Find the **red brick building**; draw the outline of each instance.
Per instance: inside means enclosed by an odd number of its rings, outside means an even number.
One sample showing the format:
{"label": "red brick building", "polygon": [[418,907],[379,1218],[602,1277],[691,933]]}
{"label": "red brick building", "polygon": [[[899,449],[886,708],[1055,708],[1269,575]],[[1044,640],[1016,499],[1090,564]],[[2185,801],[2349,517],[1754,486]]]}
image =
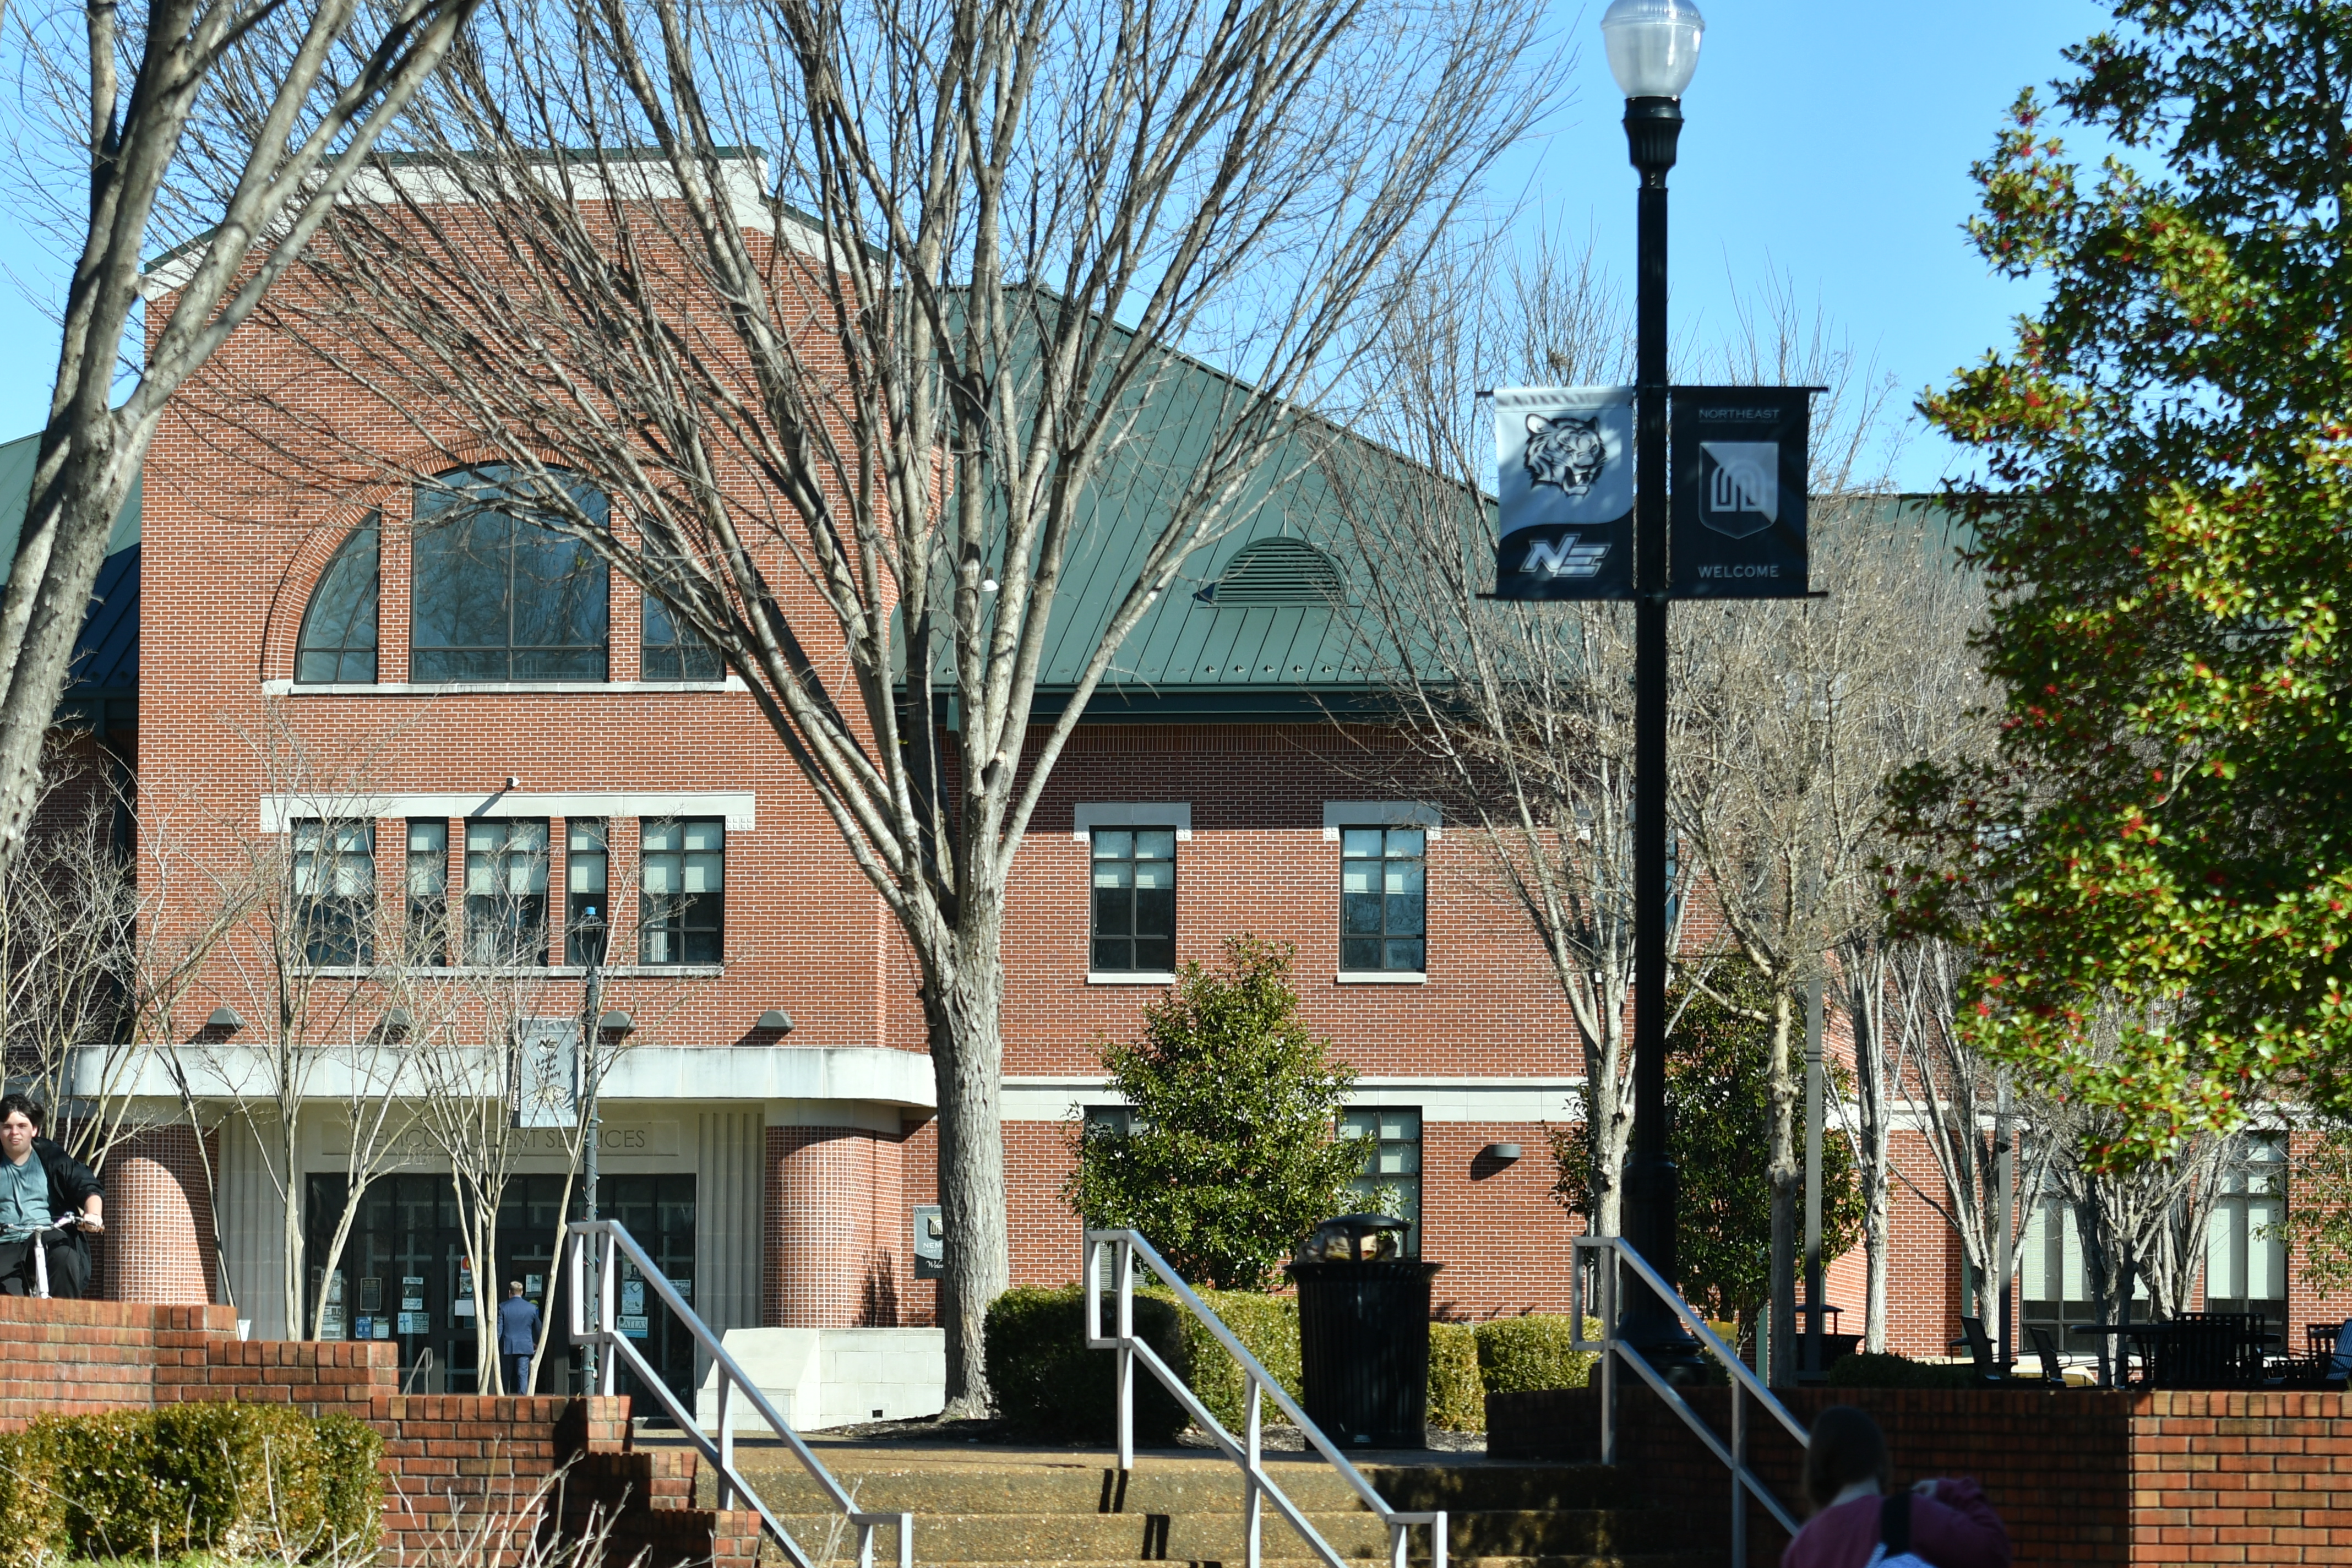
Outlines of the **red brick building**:
{"label": "red brick building", "polygon": [[[580,1016],[585,910],[606,922],[605,1019],[630,1044],[602,1087],[601,1207],[630,1224],[715,1327],[894,1327],[929,1323],[935,1292],[919,1258],[935,1188],[934,1098],[912,968],[894,925],[743,688],[626,583],[545,531],[403,485],[288,486],[248,432],[184,409],[166,418],[148,459],[138,520],[135,718],[101,709],[139,773],[143,873],[159,887],[158,942],[187,940],[268,847],[340,915],[307,949],[335,1016],[302,1026],[317,1068],[289,1163],[257,1105],[283,1025],[284,982],[257,938],[222,942],[170,1019],[186,1092],[158,1055],[142,1068],[137,1114],[152,1125],[113,1156],[104,1289],[121,1300],[233,1300],[258,1337],[295,1335],[281,1279],[286,1194],[331,1224],[349,1173],[341,1063],[406,1037],[377,975],[402,943],[436,984],[495,971],[526,1014],[557,1025]],[[1397,795],[1380,732],[1338,722],[1369,690],[1332,605],[1350,571],[1323,497],[1303,480],[1187,568],[1190,580],[1141,626],[1059,766],[1016,866],[1006,928],[1005,1106],[1014,1280],[1075,1279],[1079,1226],[1058,1195],[1078,1118],[1105,1104],[1098,1045],[1130,1034],[1175,967],[1244,931],[1295,943],[1307,1017],[1361,1074],[1343,1131],[1366,1140],[1369,1178],[1405,1192],[1444,1310],[1466,1318],[1567,1308],[1567,1215],[1554,1201],[1547,1131],[1576,1121],[1581,1058],[1543,952],[1437,806]],[[312,1270],[330,1335],[397,1339],[404,1365],[469,1366],[466,1253],[451,1214],[446,1160],[414,1138],[362,1203],[337,1280]],[[222,349],[209,382],[259,384],[399,468],[418,447],[401,418],[248,327]],[[1895,1348],[1937,1353],[1956,1331],[1960,1271],[1950,1231],[1916,1193],[1897,1188]],[[563,1158],[546,1148],[517,1158],[495,1268],[544,1295]],[[2284,1284],[2252,1218],[2250,1298]],[[676,1384],[697,1370],[656,1322],[651,1350]],[[1831,1296],[1860,1314],[1860,1258],[1832,1270]],[[492,953],[478,944],[490,930],[529,939]],[[2065,1248],[2033,1235],[2063,1281]]]}

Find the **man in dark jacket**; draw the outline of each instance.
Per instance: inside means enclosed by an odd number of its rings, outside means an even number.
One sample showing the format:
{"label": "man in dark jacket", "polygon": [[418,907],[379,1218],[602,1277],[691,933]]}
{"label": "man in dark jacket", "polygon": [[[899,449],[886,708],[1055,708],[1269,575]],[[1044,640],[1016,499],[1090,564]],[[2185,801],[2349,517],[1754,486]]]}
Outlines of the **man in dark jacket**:
{"label": "man in dark jacket", "polygon": [[[46,1252],[50,1294],[58,1298],[79,1298],[87,1288],[90,1263],[82,1233],[103,1232],[103,1194],[98,1177],[53,1142],[40,1136],[41,1118],[38,1109],[23,1094],[0,1096],[0,1236],[48,1226],[64,1215],[79,1214],[80,1232],[48,1232],[39,1238]],[[32,1239],[0,1240],[0,1292],[19,1296],[34,1293],[37,1279]]]}

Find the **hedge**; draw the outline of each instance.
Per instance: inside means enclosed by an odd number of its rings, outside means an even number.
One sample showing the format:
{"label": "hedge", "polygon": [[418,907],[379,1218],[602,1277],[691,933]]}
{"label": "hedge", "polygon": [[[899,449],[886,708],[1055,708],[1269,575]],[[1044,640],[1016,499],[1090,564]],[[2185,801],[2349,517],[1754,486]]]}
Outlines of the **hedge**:
{"label": "hedge", "polygon": [[[1245,1291],[1201,1290],[1200,1297],[1292,1399],[1300,1399],[1302,1370],[1297,1303],[1294,1296]],[[1175,1307],[1171,1295],[1151,1291],[1178,1318],[1182,1339],[1188,1387],[1229,1431],[1239,1433],[1246,1420],[1246,1382],[1236,1361],[1196,1317]],[[1287,1419],[1269,1405],[1261,1416],[1269,1423]]]}
{"label": "hedge", "polygon": [[365,1424],[345,1415],[307,1416],[287,1406],[194,1402],[152,1411],[39,1418],[21,1431],[0,1436],[0,1566],[31,1568],[65,1558],[168,1557],[195,1552],[291,1562],[372,1555],[382,1524],[381,1436]]}
{"label": "hedge", "polygon": [[1429,1326],[1429,1360],[1426,1423],[1429,1426],[1451,1431],[1479,1432],[1485,1430],[1484,1404],[1485,1388],[1481,1371],[1477,1331],[1473,1325],[1433,1321]]}
{"label": "hedge", "polygon": [[[1116,1439],[1116,1355],[1086,1348],[1083,1289],[1076,1284],[1057,1289],[1021,1288],[1000,1296],[988,1309],[983,1326],[985,1366],[1000,1415],[1022,1435],[1054,1441],[1108,1442]],[[1139,1445],[1168,1446],[1189,1422],[1181,1406],[1148,1370],[1138,1366],[1134,1436]],[[1148,1344],[1181,1376],[1188,1367],[1175,1309],[1166,1300],[1138,1292],[1133,1302],[1136,1326]],[[1108,1326],[1114,1309],[1106,1301],[1103,1319]]]}
{"label": "hedge", "polygon": [[[1054,1289],[1029,1288],[1010,1291],[991,1307],[984,1330],[988,1372],[1001,1415],[1019,1433],[1052,1440],[1108,1441],[1115,1436],[1115,1357],[1084,1349],[1081,1288],[1074,1285]],[[1565,1315],[1531,1314],[1474,1325],[1431,1322],[1426,1423],[1438,1430],[1483,1431],[1485,1394],[1585,1387],[1595,1355],[1568,1348],[1573,1337]],[[1246,1384],[1238,1363],[1209,1330],[1163,1291],[1139,1289],[1135,1300],[1139,1329],[1221,1424],[1238,1433],[1245,1421]],[[1200,1291],[1203,1301],[1294,1400],[1301,1397],[1298,1313],[1296,1297],[1244,1291]],[[1187,1423],[1181,1408],[1149,1373],[1139,1372],[1136,1440],[1148,1444],[1171,1443]],[[1601,1326],[1588,1318],[1585,1338],[1598,1338]]]}
{"label": "hedge", "polygon": [[[1586,1387],[1597,1352],[1574,1350],[1571,1318],[1563,1314],[1528,1314],[1493,1320],[1476,1325],[1475,1339],[1478,1368],[1486,1393],[1517,1393]],[[1588,1342],[1600,1338],[1602,1328],[1597,1319],[1586,1318],[1583,1336]]]}

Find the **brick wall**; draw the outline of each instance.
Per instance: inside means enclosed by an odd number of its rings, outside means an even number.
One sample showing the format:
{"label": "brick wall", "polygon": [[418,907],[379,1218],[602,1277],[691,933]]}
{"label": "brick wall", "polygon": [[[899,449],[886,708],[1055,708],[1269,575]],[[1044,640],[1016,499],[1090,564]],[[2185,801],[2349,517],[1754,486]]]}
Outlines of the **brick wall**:
{"label": "brick wall", "polygon": [[[1886,1432],[1898,1485],[1937,1475],[1976,1478],[2008,1527],[2015,1563],[2319,1564],[2346,1562],[2352,1531],[2352,1407],[2346,1394],[2322,1393],[2023,1391],[1783,1390],[1780,1397],[1801,1423],[1832,1403],[1864,1407]],[[1683,1508],[1688,1549],[1721,1551],[1728,1542],[1729,1472],[1646,1390],[1622,1393],[1619,1461],[1657,1498]],[[1581,1390],[1488,1396],[1489,1447],[1496,1456],[1596,1460],[1599,1445],[1598,1394]],[[1801,1518],[1798,1445],[1751,1401],[1746,1402],[1751,1467]],[[1787,1539],[1760,1506],[1749,1506],[1750,1563],[1777,1564]],[[1703,1387],[1685,1395],[1717,1433],[1727,1432],[1729,1390]]]}
{"label": "brick wall", "polygon": [[796,1327],[894,1327],[901,1325],[899,1280],[911,1273],[911,1259],[902,1276],[898,1251],[899,1235],[907,1229],[900,1139],[855,1127],[785,1126],[766,1128],[768,1185],[764,1321]]}
{"label": "brick wall", "polygon": [[626,1557],[646,1553],[645,1568],[707,1562],[747,1563],[757,1557],[757,1516],[691,1508],[697,1455],[684,1449],[647,1455],[629,1453],[628,1399],[398,1394],[395,1347],[387,1342],[237,1342],[232,1309],[110,1301],[38,1301],[0,1295],[0,1428],[13,1428],[44,1414],[85,1414],[198,1400],[292,1404],[310,1414],[341,1412],[367,1421],[384,1435],[385,1546],[398,1557],[459,1556],[486,1563],[514,1563],[535,1532],[557,1517],[576,1530],[597,1510]]}

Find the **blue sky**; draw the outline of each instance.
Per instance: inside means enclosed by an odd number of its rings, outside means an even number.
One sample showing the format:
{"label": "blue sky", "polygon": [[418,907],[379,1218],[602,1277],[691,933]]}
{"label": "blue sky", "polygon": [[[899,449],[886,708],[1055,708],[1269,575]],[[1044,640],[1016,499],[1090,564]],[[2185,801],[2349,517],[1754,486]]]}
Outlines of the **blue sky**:
{"label": "blue sky", "polygon": [[[1700,0],[1709,22],[1673,181],[1672,283],[1676,340],[1701,344],[1733,329],[1736,300],[1777,272],[1800,301],[1818,309],[1897,383],[1901,411],[1916,392],[2007,339],[2010,319],[2034,302],[2027,289],[1990,277],[1961,233],[1976,195],[1967,168],[1990,146],[2004,110],[2021,87],[2060,74],[2060,48],[2099,29],[2107,12],[2083,0]],[[1579,237],[1590,231],[1603,262],[1630,280],[1635,179],[1625,160],[1619,93],[1608,74],[1596,24],[1604,0],[1582,8],[1560,0],[1559,22],[1580,49],[1573,101],[1512,170],[1514,190],[1524,179],[1529,220]],[[0,437],[36,430],[44,417],[58,342],[50,316],[67,269],[0,207],[0,341],[15,343],[18,372],[0,380]],[[1929,489],[1958,458],[1907,415],[1894,475],[1905,489]]]}
{"label": "blue sky", "polygon": [[[1990,276],[1961,229],[1977,197],[1968,167],[1987,153],[2017,90],[2063,74],[2062,48],[2107,26],[2111,13],[2081,0],[1698,0],[1708,24],[1696,74],[1684,101],[1686,122],[1672,182],[1671,289],[1676,342],[1706,341],[1733,328],[1735,300],[1775,272],[1896,380],[1906,429],[1894,472],[1905,489],[1928,489],[1961,457],[1907,414],[1914,395],[2008,340],[2011,319],[2035,303],[2029,288]],[[1533,162],[1530,194],[1545,218],[1572,235],[1593,234],[1599,255],[1623,281],[1632,279],[1635,177],[1626,163],[1619,93],[1608,72],[1596,23],[1606,0],[1595,0],[1580,14],[1562,6],[1580,50],[1575,99]]]}

